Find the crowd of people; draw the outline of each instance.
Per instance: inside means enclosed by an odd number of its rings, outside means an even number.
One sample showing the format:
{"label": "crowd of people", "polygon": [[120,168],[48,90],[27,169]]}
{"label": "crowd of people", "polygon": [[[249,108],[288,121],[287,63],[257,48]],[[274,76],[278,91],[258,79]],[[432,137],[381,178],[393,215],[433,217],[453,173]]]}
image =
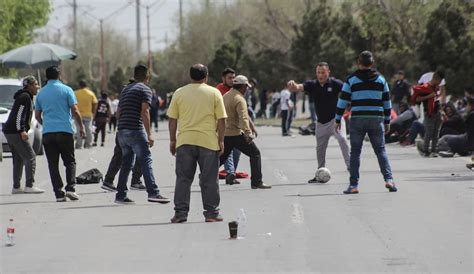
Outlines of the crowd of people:
{"label": "crowd of people", "polygon": [[[236,170],[242,153],[249,157],[251,189],[271,189],[263,180],[261,153],[254,141],[258,134],[254,121],[257,117],[281,117],[282,136],[291,136],[291,124],[295,112],[297,93],[309,95],[309,108],[316,138],[317,168],[326,168],[326,152],[331,135],[337,139],[349,176],[349,185],[343,194],[358,194],[360,158],[364,140],[368,138],[377,157],[385,186],[391,192],[398,192],[384,144],[398,142],[404,146],[414,145],[418,136],[417,148],[423,157],[452,157],[456,154],[467,156],[474,150],[474,98],[472,89],[466,88],[464,97],[456,102],[449,102],[445,87],[446,83],[443,73],[437,70],[424,74],[415,86],[407,82],[403,71],[399,71],[391,88],[382,74],[374,68],[375,60],[372,52],[364,51],[358,55],[358,69],[343,81],[330,76],[330,64],[322,61],[316,65],[315,78],[301,83],[290,79],[283,91],[257,92],[257,80],[236,74],[235,70],[227,67],[222,73],[222,82],[215,87],[208,85],[209,73],[207,67],[197,63],[189,69],[190,83],[174,91],[167,112],[171,154],[176,157],[176,180],[172,223],[186,222],[189,210],[191,185],[198,165],[200,170],[199,179],[206,223],[223,221],[219,211],[220,198],[218,181],[221,174],[228,185],[239,184],[238,178],[249,176]],[[38,81],[32,76],[24,77],[22,89],[15,94],[15,103],[3,130],[13,155],[13,194],[45,192],[34,185],[36,157],[28,141],[28,130],[33,113],[39,123],[43,125],[43,143],[56,202],[81,199],[76,192],[76,172],[75,149],[89,149],[98,145],[100,133],[100,146],[104,146],[108,124],[110,133],[115,132],[115,147],[101,188],[115,193],[115,202],[121,204],[135,204],[127,195],[129,175],[132,171],[131,189],[147,191],[147,201],[166,204],[172,201],[161,194],[154,175],[151,148],[154,144],[153,128],[158,132],[158,110],[165,103],[149,85],[150,73],[145,65],[136,65],[132,81],[125,85],[118,98],[102,91],[99,101],[85,81],[80,81],[78,90],[74,91],[60,80],[61,70],[55,65],[46,70],[47,84],[39,91]],[[66,169],[66,184],[65,188],[59,171],[60,157]],[[25,188],[20,185],[24,166],[26,177]],[[320,183],[316,177],[310,179],[307,183]],[[33,110],[33,96],[36,96],[36,104]],[[117,188],[113,182],[118,173]],[[259,100],[260,110],[255,111]],[[223,164],[224,170],[218,171]]]}

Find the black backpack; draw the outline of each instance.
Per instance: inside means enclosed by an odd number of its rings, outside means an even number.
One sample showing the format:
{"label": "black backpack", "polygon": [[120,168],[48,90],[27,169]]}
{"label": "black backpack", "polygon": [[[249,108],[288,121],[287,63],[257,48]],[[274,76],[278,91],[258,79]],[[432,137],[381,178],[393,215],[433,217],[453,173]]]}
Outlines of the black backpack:
{"label": "black backpack", "polygon": [[95,169],[91,169],[81,174],[77,177],[76,178],[76,183],[79,184],[97,184],[101,182],[103,182],[103,175],[98,169],[94,168]]}

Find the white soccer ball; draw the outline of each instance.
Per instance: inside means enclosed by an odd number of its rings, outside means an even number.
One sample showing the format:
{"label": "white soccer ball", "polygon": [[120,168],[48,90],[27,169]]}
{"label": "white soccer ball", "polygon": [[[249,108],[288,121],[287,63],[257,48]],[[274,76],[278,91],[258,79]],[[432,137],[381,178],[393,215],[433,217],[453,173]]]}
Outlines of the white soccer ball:
{"label": "white soccer ball", "polygon": [[329,169],[322,167],[324,168],[319,168],[316,172],[315,176],[316,180],[320,183],[328,183],[331,178],[331,174]]}

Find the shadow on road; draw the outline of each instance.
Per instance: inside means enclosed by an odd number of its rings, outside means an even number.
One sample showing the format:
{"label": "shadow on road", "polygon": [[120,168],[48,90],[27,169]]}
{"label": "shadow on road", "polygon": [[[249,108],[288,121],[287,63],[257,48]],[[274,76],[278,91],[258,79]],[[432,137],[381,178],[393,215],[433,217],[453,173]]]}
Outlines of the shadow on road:
{"label": "shadow on road", "polygon": [[58,203],[54,201],[27,201],[25,202],[12,202],[4,203],[0,203],[0,206],[5,205],[14,205],[31,204],[35,204],[52,203]]}
{"label": "shadow on road", "polygon": [[111,228],[118,227],[127,227],[146,226],[152,226],[171,225],[177,225],[196,224],[201,224],[206,222],[202,221],[200,222],[187,222],[178,224],[174,224],[170,222],[158,223],[148,223],[130,224],[125,224],[107,225],[103,225],[103,227],[107,227]]}

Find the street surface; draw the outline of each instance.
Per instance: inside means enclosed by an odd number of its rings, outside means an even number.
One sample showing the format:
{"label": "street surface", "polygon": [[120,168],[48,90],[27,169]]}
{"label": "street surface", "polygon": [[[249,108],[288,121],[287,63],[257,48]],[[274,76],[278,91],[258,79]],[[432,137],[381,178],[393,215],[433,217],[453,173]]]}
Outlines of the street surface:
{"label": "street surface", "polygon": [[[473,273],[473,207],[474,173],[465,168],[468,158],[421,158],[414,147],[404,148],[397,145],[388,145],[388,153],[399,192],[391,194],[385,189],[375,156],[369,143],[365,142],[362,155],[360,195],[342,195],[348,183],[348,177],[337,142],[332,138],[327,155],[327,166],[333,174],[329,183],[321,185],[307,184],[307,180],[314,176],[316,161],[314,136],[282,137],[278,127],[259,127],[259,136],[256,141],[261,151],[264,181],[274,187],[270,190],[250,190],[250,180],[243,180],[241,185],[228,186],[221,180],[221,213],[225,220],[221,223],[205,223],[202,214],[202,204],[197,179],[193,185],[188,223],[171,225],[169,221],[173,214],[173,203],[165,205],[146,202],[146,192],[130,191],[129,196],[138,203],[128,206],[114,204],[114,194],[102,191],[99,185],[77,185],[80,200],[76,202],[56,203],[52,190],[45,156],[37,156],[36,185],[47,190],[45,194],[11,195],[12,179],[11,158],[5,158],[0,164],[0,273],[61,273],[216,272],[354,272]],[[172,198],[174,189],[174,158],[168,153],[168,133],[166,124],[160,124],[162,130],[155,135],[155,145],[152,149],[154,172],[163,195]],[[78,174],[91,168],[98,168],[105,174],[114,146],[114,135],[108,133],[105,147],[76,151],[77,170]],[[244,208],[247,214],[247,238],[242,240],[229,240],[228,222],[236,219],[240,208]],[[6,229],[9,218],[14,218],[16,246],[5,247]],[[238,170],[249,172],[249,160],[243,154]]]}

